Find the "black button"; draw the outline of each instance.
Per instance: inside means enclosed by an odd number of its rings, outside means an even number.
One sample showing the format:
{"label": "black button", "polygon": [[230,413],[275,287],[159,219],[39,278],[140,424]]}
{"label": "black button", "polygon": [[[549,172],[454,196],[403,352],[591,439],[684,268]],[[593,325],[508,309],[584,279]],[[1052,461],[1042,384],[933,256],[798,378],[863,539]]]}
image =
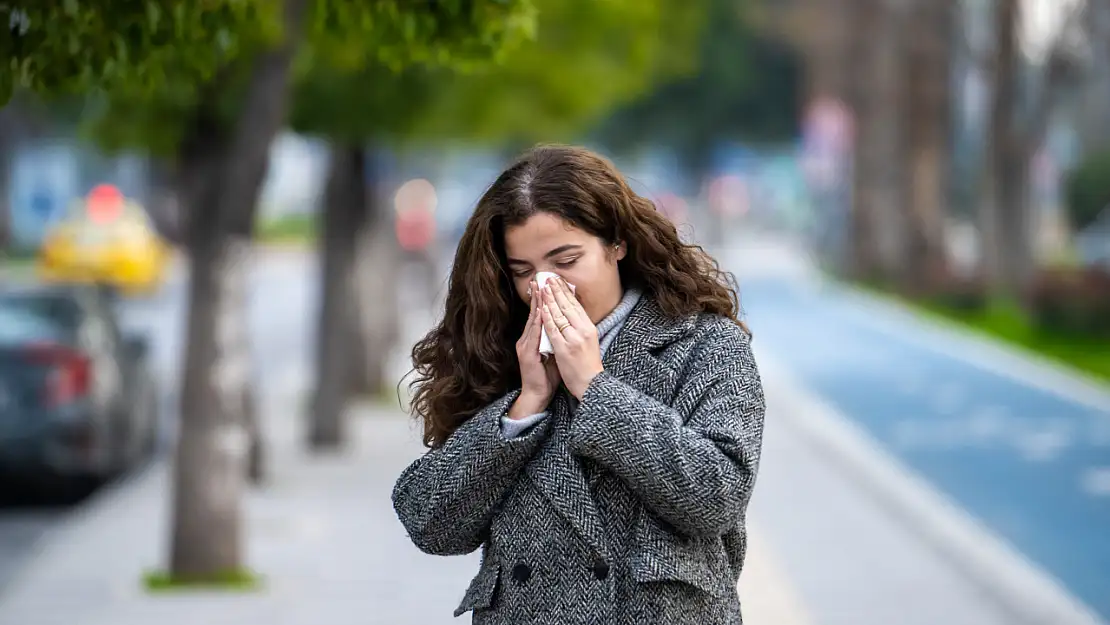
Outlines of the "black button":
{"label": "black button", "polygon": [[598,559],[593,566],[593,573],[596,579],[603,582],[608,576],[610,571],[609,565],[605,561]]}
{"label": "black button", "polygon": [[513,568],[511,572],[512,579],[519,584],[524,584],[530,579],[532,572],[530,567],[523,563],[518,563]]}

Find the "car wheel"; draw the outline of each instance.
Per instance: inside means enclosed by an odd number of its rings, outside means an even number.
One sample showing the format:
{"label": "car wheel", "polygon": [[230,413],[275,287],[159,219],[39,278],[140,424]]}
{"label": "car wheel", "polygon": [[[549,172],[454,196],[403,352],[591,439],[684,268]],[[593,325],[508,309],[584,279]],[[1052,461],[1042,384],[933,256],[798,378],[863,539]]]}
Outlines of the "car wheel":
{"label": "car wheel", "polygon": [[51,474],[32,478],[27,485],[35,504],[72,506],[82,502],[106,481],[100,477],[88,475],[55,475]]}

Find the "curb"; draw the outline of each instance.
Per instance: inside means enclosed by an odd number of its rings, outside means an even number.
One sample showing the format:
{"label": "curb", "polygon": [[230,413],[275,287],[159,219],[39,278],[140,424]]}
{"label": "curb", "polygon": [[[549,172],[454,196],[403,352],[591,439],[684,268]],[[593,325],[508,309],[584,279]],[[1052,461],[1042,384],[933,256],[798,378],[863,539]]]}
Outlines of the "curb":
{"label": "curb", "polygon": [[1061,584],[923,479],[909,470],[877,441],[799,383],[767,353],[758,353],[758,358],[769,400],[779,403],[781,417],[818,452],[831,458],[928,544],[967,575],[968,579],[996,601],[1011,616],[1012,622],[1028,625],[1107,625],[1092,610],[1070,594]]}

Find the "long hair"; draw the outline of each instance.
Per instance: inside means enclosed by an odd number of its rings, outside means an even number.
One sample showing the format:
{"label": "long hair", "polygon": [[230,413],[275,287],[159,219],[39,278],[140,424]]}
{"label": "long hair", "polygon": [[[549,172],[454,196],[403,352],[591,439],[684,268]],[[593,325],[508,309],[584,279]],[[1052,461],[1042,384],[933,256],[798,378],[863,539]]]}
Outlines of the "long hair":
{"label": "long hair", "polygon": [[652,202],[634,193],[618,170],[606,159],[581,147],[541,146],[528,151],[503,172],[482,196],[459,243],[451,272],[443,320],[413,347],[412,414],[424,424],[424,444],[432,449],[443,445],[449,436],[475,413],[521,384],[515,349],[530,310],[517,296],[506,262],[504,235],[506,228],[520,224],[536,213],[550,213],[612,245],[625,241],[628,253],[618,264],[623,285],[634,286],[653,299],[665,314],[675,317],[696,313],[710,313],[727,317],[742,326],[735,279],[699,246],[682,242],[673,223],[658,211]]}

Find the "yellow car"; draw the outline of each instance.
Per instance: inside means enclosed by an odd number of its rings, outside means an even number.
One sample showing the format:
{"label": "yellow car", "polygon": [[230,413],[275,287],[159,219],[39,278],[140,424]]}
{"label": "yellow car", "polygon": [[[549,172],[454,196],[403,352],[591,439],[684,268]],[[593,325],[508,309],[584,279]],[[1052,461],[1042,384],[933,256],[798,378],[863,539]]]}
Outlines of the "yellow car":
{"label": "yellow car", "polygon": [[37,263],[40,276],[49,281],[106,284],[126,294],[150,293],[161,287],[170,250],[155,230],[146,211],[136,203],[129,201],[114,187],[102,185],[93,190],[86,198],[75,203],[67,215],[50,228],[40,249]]}

